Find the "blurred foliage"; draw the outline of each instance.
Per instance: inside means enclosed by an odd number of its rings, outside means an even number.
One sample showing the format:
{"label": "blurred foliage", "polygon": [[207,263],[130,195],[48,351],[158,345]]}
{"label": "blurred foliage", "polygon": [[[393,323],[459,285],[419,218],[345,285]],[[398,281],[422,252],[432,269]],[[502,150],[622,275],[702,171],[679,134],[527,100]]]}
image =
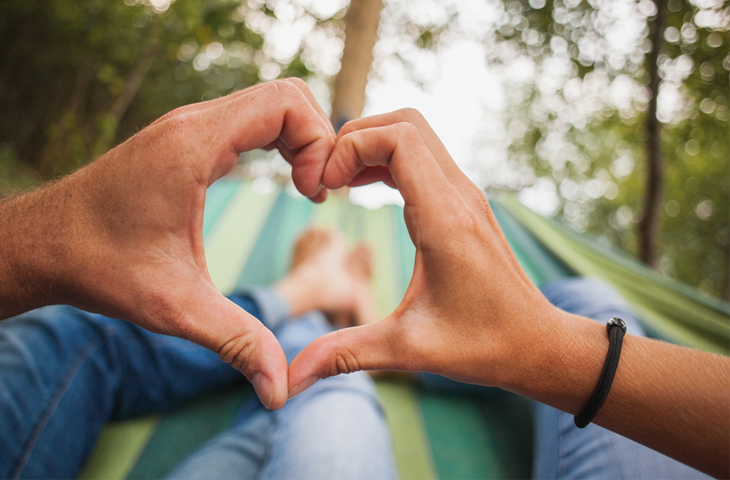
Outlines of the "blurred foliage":
{"label": "blurred foliage", "polygon": [[[312,74],[311,61],[303,59],[303,46],[284,57],[265,44],[264,34],[276,19],[276,12],[264,2],[232,0],[25,0],[0,3],[0,112],[0,196],[68,172],[100,155],[166,112],[179,106],[217,97],[281,75],[307,77]],[[336,26],[328,25],[329,18],[319,18],[300,8],[296,16],[336,33]]]}
{"label": "blurred foliage", "polygon": [[[637,44],[621,50],[612,47],[610,36],[632,31],[624,16],[615,13],[622,2],[566,0],[512,0],[505,2],[505,20],[488,41],[487,54],[491,62],[514,63],[516,57],[529,58],[536,71],[532,80],[521,86],[517,84],[511,92],[507,129],[511,134],[510,159],[516,166],[534,171],[534,186],[554,193],[558,200],[554,211],[575,228],[598,237],[602,241],[635,255],[637,247],[636,226],[642,214],[646,150],[646,111],[649,95],[645,61],[649,46],[647,22],[656,12],[656,5],[648,0],[622,3],[635,10],[628,15],[638,21]],[[693,2],[669,0],[664,37],[658,63],[662,83],[659,91],[662,149],[666,179],[659,245],[658,270],[727,300],[730,293],[730,171],[728,91],[730,6],[716,1]]]}

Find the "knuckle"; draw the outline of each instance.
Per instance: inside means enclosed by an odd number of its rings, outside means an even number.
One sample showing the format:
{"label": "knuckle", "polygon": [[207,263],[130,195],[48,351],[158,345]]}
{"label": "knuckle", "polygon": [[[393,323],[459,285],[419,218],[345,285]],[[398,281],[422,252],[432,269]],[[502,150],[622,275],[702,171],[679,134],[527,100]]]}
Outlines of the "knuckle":
{"label": "knuckle", "polygon": [[193,125],[193,115],[189,112],[184,112],[170,118],[161,124],[162,131],[165,137],[174,140],[183,138],[196,128]]}
{"label": "knuckle", "polygon": [[287,79],[278,79],[271,82],[270,83],[271,88],[277,95],[282,96],[289,96],[299,94],[301,94],[301,92],[292,82]]}
{"label": "knuckle", "polygon": [[423,123],[425,119],[421,113],[417,109],[408,107],[397,111],[398,117],[404,121],[416,125]]}
{"label": "knuckle", "polygon": [[309,90],[309,87],[305,81],[300,78],[296,77],[291,77],[284,79],[288,82],[292,84],[296,87],[300,89],[305,90],[303,89]]}
{"label": "knuckle", "polygon": [[228,363],[236,369],[242,372],[247,372],[251,369],[257,348],[257,343],[254,337],[251,333],[245,333],[236,336],[228,341],[219,349],[218,354],[222,361]]}
{"label": "knuckle", "polygon": [[450,215],[454,220],[460,231],[469,234],[476,234],[480,229],[481,223],[473,211],[466,205],[459,201],[457,207],[451,209]]}
{"label": "knuckle", "polygon": [[193,107],[190,105],[179,107],[159,117],[158,122],[164,122],[179,115],[186,113],[186,112]]}
{"label": "knuckle", "polygon": [[335,343],[333,348],[330,362],[326,365],[323,377],[335,376],[341,374],[348,374],[361,370],[361,367],[356,356],[353,351],[346,346],[342,344],[342,338],[340,335],[340,331],[335,331],[334,336]]}
{"label": "knuckle", "polygon": [[404,122],[400,122],[393,125],[399,138],[411,141],[420,139],[420,135],[419,131],[412,123]]}
{"label": "knuckle", "polygon": [[341,374],[348,374],[362,370],[357,359],[353,352],[344,347],[340,347],[335,350],[332,363],[329,366],[328,376],[333,376]]}

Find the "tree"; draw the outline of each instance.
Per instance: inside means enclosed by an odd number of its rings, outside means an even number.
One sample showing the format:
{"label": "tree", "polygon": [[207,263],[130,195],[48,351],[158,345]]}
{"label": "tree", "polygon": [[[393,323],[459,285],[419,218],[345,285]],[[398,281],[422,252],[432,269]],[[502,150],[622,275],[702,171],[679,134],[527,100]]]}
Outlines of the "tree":
{"label": "tree", "polygon": [[[676,0],[668,0],[663,23],[654,2],[584,1],[558,0],[551,2],[506,1],[505,20],[485,45],[489,59],[506,64],[518,58],[528,58],[536,70],[532,80],[512,87],[507,129],[510,135],[511,164],[533,171],[536,185],[550,185],[558,200],[557,213],[574,227],[647,260],[652,260],[652,228],[662,232],[655,254],[657,269],[719,296],[728,297],[730,173],[728,145],[728,71],[730,67],[727,36],[730,12],[725,4],[702,5]],[[608,39],[617,32],[630,37],[632,23],[637,25],[636,42],[617,52]],[[651,176],[636,166],[645,163],[653,166]],[[664,167],[657,161],[659,152],[664,152]],[[663,192],[657,179],[667,179]]]}
{"label": "tree", "polygon": [[365,103],[365,91],[373,59],[372,51],[377,39],[377,34],[382,6],[382,0],[351,0],[345,19],[345,41],[340,70],[335,79],[332,95],[332,109],[331,118],[336,130],[349,120],[360,117]]}
{"label": "tree", "polygon": [[647,55],[645,66],[649,78],[648,89],[650,97],[646,117],[647,140],[646,145],[646,163],[647,167],[646,182],[644,197],[643,214],[638,224],[639,246],[638,257],[652,267],[656,265],[659,230],[664,182],[664,169],[662,157],[660,134],[661,127],[657,115],[657,101],[659,93],[660,82],[658,60],[663,43],[664,29],[664,19],[666,12],[666,0],[653,0],[656,7],[656,13],[649,22],[649,35],[651,47]]}
{"label": "tree", "polygon": [[[30,0],[22,2],[4,2],[0,4],[0,41],[4,48],[0,62],[0,128],[0,194],[60,175],[87,162],[126,138],[157,117],[178,106],[216,97],[282,74],[306,77],[313,73],[305,64],[301,47],[286,58],[276,58],[276,52],[266,50],[265,31],[278,21],[275,12],[264,3],[219,0],[211,2],[203,0]],[[310,16],[315,27],[328,19],[316,19],[302,9],[299,17]]]}

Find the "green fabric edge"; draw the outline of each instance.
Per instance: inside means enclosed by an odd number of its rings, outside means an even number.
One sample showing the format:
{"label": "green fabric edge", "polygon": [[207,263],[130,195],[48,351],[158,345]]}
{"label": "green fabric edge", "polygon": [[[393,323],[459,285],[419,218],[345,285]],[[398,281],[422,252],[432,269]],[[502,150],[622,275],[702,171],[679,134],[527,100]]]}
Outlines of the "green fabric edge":
{"label": "green fabric edge", "polygon": [[676,343],[724,355],[730,354],[730,306],[716,299],[706,298],[692,288],[677,281],[663,277],[658,273],[616,252],[593,244],[587,239],[552,221],[539,216],[520,203],[513,197],[508,197],[500,203],[549,250],[578,274],[599,277],[609,282],[633,307],[644,324],[664,338]]}

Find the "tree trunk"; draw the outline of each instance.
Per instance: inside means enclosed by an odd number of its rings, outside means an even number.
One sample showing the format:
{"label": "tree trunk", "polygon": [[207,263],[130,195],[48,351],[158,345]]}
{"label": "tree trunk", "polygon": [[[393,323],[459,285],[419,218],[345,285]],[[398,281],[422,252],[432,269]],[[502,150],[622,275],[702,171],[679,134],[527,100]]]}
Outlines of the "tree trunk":
{"label": "tree trunk", "polygon": [[652,267],[656,266],[661,214],[664,178],[660,133],[662,129],[657,117],[657,99],[660,83],[658,68],[658,57],[663,41],[666,0],[654,0],[657,10],[656,16],[649,23],[652,50],[647,54],[647,68],[649,76],[649,87],[651,95],[648,108],[646,123],[648,138],[646,145],[647,165],[647,171],[643,215],[638,227],[639,245],[639,259]]}
{"label": "tree trunk", "polygon": [[359,118],[363,110],[365,99],[365,90],[373,59],[372,51],[377,39],[377,33],[382,5],[382,0],[351,0],[350,6],[345,17],[345,32],[346,36],[340,71],[334,82],[331,120],[337,131],[345,123],[352,119]]}

